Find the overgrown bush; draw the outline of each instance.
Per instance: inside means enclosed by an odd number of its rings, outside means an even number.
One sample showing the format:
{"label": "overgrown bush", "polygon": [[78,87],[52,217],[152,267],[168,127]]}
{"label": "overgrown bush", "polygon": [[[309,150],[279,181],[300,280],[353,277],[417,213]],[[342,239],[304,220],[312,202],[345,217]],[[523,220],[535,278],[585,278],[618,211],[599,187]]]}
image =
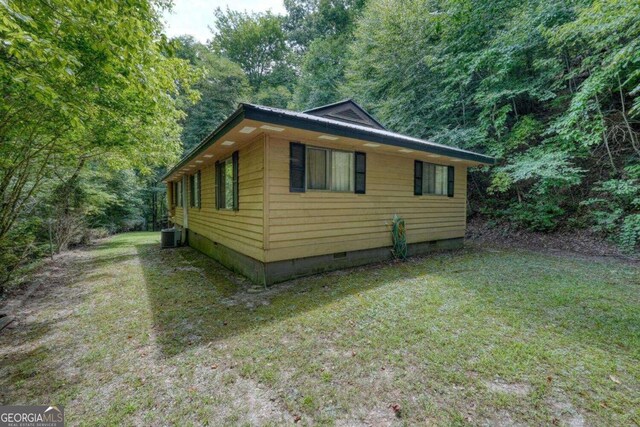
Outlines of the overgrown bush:
{"label": "overgrown bush", "polygon": [[[618,243],[622,250],[629,253],[636,251],[640,243],[640,195],[640,179],[611,179],[600,183],[593,188],[594,197],[587,199],[580,204],[587,208],[586,215],[590,219],[593,229],[606,235],[612,236],[612,240]],[[626,171],[632,176],[635,172],[636,168],[627,168]]]}
{"label": "overgrown bush", "polygon": [[36,231],[40,221],[36,217],[28,221],[23,221],[1,239],[0,240],[0,295],[4,294],[6,288],[11,281],[17,269],[23,265],[41,255],[44,249],[38,246],[36,238]]}

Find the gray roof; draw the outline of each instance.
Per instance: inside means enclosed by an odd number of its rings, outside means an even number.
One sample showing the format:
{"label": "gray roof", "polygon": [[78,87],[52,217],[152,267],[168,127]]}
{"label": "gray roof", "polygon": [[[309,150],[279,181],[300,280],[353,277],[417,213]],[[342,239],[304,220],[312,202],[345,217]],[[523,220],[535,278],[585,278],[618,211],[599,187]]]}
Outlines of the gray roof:
{"label": "gray roof", "polygon": [[[363,139],[384,144],[393,145],[421,151],[491,164],[495,163],[495,158],[470,151],[433,142],[385,130],[349,123],[309,114],[271,107],[245,103],[240,108],[245,107],[247,112],[255,111],[265,113],[256,115],[258,120],[271,121],[267,118],[289,118],[291,123],[279,123],[295,127],[295,123],[304,124],[314,124],[310,126],[300,126],[306,129],[328,133],[339,134],[343,136],[358,139]],[[251,118],[252,114],[245,113],[247,118]]]}

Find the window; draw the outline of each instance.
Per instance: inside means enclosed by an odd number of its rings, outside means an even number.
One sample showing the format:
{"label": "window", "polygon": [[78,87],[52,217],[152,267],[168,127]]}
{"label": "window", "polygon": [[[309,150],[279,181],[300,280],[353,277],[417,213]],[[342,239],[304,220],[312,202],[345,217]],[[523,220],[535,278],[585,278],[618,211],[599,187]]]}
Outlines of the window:
{"label": "window", "polygon": [[318,147],[309,147],[297,142],[290,142],[290,163],[289,167],[290,179],[290,192],[304,192],[308,190],[320,190],[340,192],[353,192],[357,194],[366,194],[366,153],[360,152],[349,152]]}
{"label": "window", "polygon": [[201,208],[201,182],[200,178],[202,173],[199,171],[195,174],[190,176],[190,206],[192,207]]}
{"label": "window", "polygon": [[447,195],[447,167],[445,166],[428,163],[424,163],[423,168],[423,182],[422,186],[424,194]]}
{"label": "window", "polygon": [[321,148],[309,147],[307,150],[307,189],[312,190],[326,190],[344,192],[353,192],[354,186],[354,154],[350,152],[346,152]]}
{"label": "window", "polygon": [[445,195],[453,198],[454,180],[454,166],[439,165],[425,162],[415,161],[414,176],[414,195]]}
{"label": "window", "polygon": [[238,210],[238,152],[234,152],[232,156],[222,161],[216,163],[216,193],[217,209],[229,209]]}

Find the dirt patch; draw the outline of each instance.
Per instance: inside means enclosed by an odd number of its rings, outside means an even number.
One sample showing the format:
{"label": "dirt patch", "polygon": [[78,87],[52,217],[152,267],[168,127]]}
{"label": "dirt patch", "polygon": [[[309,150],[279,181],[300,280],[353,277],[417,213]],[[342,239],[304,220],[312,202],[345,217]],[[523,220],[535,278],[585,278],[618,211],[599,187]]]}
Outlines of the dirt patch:
{"label": "dirt patch", "polygon": [[[3,300],[0,300],[0,311],[9,315],[15,315],[22,311],[22,308],[30,297],[35,296],[50,296],[50,298],[57,299],[55,294],[51,295],[53,290],[65,286],[68,282],[69,278],[81,273],[79,266],[89,258],[86,248],[83,248],[65,252],[56,256],[53,260],[47,259],[32,273],[28,280],[15,287],[11,288],[10,292],[5,295]],[[29,307],[25,309],[19,318],[23,319],[34,312],[34,309]],[[15,328],[19,325],[15,323],[8,327]],[[36,312],[44,307],[35,307]]]}
{"label": "dirt patch", "polygon": [[467,223],[466,242],[499,247],[527,249],[532,251],[572,256],[595,257],[600,259],[612,257],[635,263],[640,263],[640,256],[623,254],[615,245],[588,230],[559,231],[552,233],[545,233],[514,229],[505,224],[491,226],[485,221],[475,217]]}
{"label": "dirt patch", "polygon": [[586,425],[585,419],[582,415],[572,404],[564,393],[560,390],[555,389],[553,393],[553,396],[547,400],[547,404],[550,409],[550,411],[554,418],[554,422],[558,421],[560,425],[563,425],[571,427],[582,427]]}
{"label": "dirt patch", "polygon": [[503,393],[520,397],[524,397],[528,395],[531,390],[531,386],[527,384],[523,383],[509,383],[501,379],[496,379],[492,381],[486,381],[485,385],[490,392]]}
{"label": "dirt patch", "polygon": [[378,407],[368,410],[356,411],[356,418],[340,419],[336,421],[336,426],[360,426],[364,427],[373,426],[383,426],[402,425],[402,420],[396,416],[393,410],[389,407]]}
{"label": "dirt patch", "polygon": [[480,424],[485,426],[515,427],[525,426],[528,424],[520,423],[516,422],[508,411],[504,410],[500,410],[495,413],[495,418],[491,420],[491,422]]}

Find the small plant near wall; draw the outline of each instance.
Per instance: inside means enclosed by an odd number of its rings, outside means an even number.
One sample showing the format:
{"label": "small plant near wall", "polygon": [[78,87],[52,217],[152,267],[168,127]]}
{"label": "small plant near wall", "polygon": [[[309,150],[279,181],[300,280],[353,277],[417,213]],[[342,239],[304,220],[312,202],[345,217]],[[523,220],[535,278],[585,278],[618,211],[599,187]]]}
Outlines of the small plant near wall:
{"label": "small plant near wall", "polygon": [[396,259],[405,260],[407,257],[407,251],[406,232],[405,223],[403,219],[396,214],[393,218],[391,226],[392,239],[393,245],[392,253]]}

